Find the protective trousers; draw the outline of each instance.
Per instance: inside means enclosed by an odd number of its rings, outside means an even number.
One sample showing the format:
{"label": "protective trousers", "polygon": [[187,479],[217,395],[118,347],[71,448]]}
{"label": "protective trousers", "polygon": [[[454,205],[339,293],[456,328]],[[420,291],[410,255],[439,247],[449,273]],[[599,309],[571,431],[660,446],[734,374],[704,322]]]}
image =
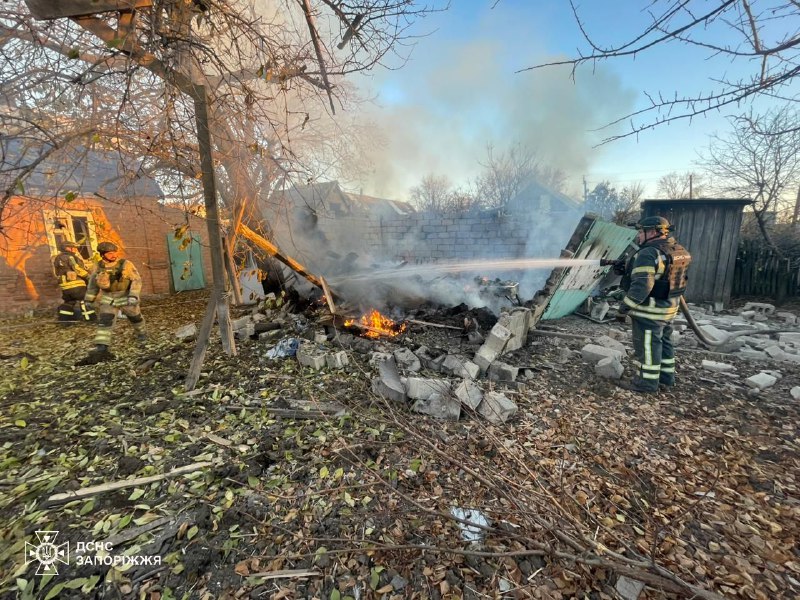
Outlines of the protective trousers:
{"label": "protective trousers", "polygon": [[[100,305],[98,309],[98,326],[94,342],[97,345],[110,346],[112,334],[112,329],[116,320],[118,310],[124,314],[132,325],[138,335],[144,335],[144,319],[141,314],[141,310],[138,304],[131,306],[127,305],[127,298],[120,299],[116,299],[104,296],[100,301]],[[125,304],[121,303],[125,300]]]}
{"label": "protective trousers", "polygon": [[84,302],[84,298],[86,291],[86,287],[82,286],[66,289],[62,289],[62,303],[58,308],[58,321],[63,322],[83,322],[95,320],[95,310]]}
{"label": "protective trousers", "polygon": [[638,372],[633,381],[635,386],[644,390],[657,391],[660,383],[664,385],[671,386],[675,384],[675,357],[672,336],[673,329],[670,322],[658,321],[632,316],[632,329],[635,363],[638,368]]}

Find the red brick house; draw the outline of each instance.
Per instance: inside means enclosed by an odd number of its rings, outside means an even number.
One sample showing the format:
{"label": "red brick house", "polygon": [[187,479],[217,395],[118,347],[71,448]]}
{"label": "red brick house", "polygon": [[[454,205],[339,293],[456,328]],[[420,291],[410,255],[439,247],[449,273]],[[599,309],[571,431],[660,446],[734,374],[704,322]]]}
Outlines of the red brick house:
{"label": "red brick house", "polygon": [[[211,280],[205,223],[203,219],[163,204],[163,195],[156,181],[138,172],[138,163],[132,160],[123,162],[119,154],[82,149],[52,154],[15,186],[9,184],[20,170],[37,159],[38,153],[7,139],[1,141],[3,153],[1,189],[14,189],[19,193],[8,198],[0,215],[0,313],[7,314],[56,306],[61,295],[50,263],[61,241],[70,240],[79,244],[81,254],[86,258],[93,257],[98,241],[111,241],[122,247],[123,255],[135,263],[143,279],[143,294],[150,295],[202,287]],[[190,235],[193,240],[190,244],[175,238],[175,231],[186,226],[183,239]]]}

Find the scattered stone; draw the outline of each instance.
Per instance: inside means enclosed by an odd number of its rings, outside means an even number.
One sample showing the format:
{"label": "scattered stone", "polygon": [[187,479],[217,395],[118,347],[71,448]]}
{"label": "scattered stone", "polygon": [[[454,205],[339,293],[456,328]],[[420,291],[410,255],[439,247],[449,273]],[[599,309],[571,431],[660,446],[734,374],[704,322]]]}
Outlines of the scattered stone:
{"label": "scattered stone", "polygon": [[786,343],[800,344],[800,332],[786,332],[784,333],[779,333],[778,336],[779,342]]}
{"label": "scattered stone", "polygon": [[637,600],[645,587],[645,583],[626,577],[628,576],[619,576],[615,588],[617,592],[623,600]]}
{"label": "scattered stone", "polygon": [[769,316],[775,313],[775,306],[767,303],[747,302],[741,311],[754,311],[761,314]]}
{"label": "scattered stone", "polygon": [[234,332],[243,329],[252,322],[250,315],[241,317],[232,321],[231,325]]}
{"label": "scattered stone", "polygon": [[377,367],[383,362],[393,357],[393,355],[388,353],[382,352],[373,352],[370,357],[369,361],[369,365],[373,367]]}
{"label": "scattered stone", "polygon": [[328,338],[327,334],[323,331],[317,331],[314,335],[314,339],[313,341],[318,344],[323,344],[328,342]]}
{"label": "scattered stone", "polygon": [[324,352],[320,352],[314,344],[306,341],[301,341],[296,352],[296,357],[300,365],[313,368],[314,370],[319,370],[326,366],[326,356]]}
{"label": "scattered stone", "polygon": [[702,367],[706,370],[719,373],[723,373],[732,371],[737,368],[733,365],[729,364],[720,362],[707,360],[702,360]]}
{"label": "scattered stone", "polygon": [[459,399],[450,394],[446,394],[434,393],[427,398],[418,400],[412,405],[412,411],[430,415],[438,419],[458,421],[461,410],[461,403]]}
{"label": "scattered stone", "polygon": [[793,399],[796,400],[800,401],[800,386],[796,386],[792,388],[791,387],[790,393]]}
{"label": "scattered stone", "polygon": [[468,331],[466,340],[467,344],[477,346],[482,344],[486,341],[484,337],[479,331]]}
{"label": "scattered stone", "polygon": [[590,314],[591,318],[596,320],[601,321],[605,318],[610,309],[610,304],[605,301],[601,301],[603,302],[594,303],[591,309]]}
{"label": "scattered stone", "polygon": [[594,344],[586,344],[581,350],[582,359],[595,364],[604,358],[609,357],[613,357],[620,361],[624,358],[624,353],[612,348],[608,348]]}
{"label": "scattered stone", "polygon": [[492,391],[485,394],[483,400],[479,406],[478,411],[482,416],[492,423],[497,425],[504,423],[517,412],[518,409],[516,404],[501,393]]}
{"label": "scattered stone", "polygon": [[[511,333],[511,335],[500,354],[511,352],[521,348],[526,341],[531,319],[531,313],[530,309],[520,307],[501,314],[497,324],[503,327]],[[493,327],[492,333],[495,331]]]}
{"label": "scattered stone", "polygon": [[418,357],[423,367],[432,371],[437,372],[441,371],[442,364],[446,358],[445,354],[434,355],[430,349],[423,345],[419,347],[414,354]]}
{"label": "scattered stone", "polygon": [[494,361],[490,366],[488,370],[488,378],[493,381],[506,382],[512,382],[516,380],[519,370],[519,368],[500,361]]}
{"label": "scattered stone", "polygon": [[177,340],[183,342],[195,338],[197,334],[197,328],[194,323],[190,323],[181,327],[176,331],[175,331],[174,335]]}
{"label": "scattered stone", "polygon": [[467,406],[471,409],[476,410],[483,399],[483,392],[480,386],[473,381],[465,379],[455,388],[454,393],[461,403]]}
{"label": "scattered stone", "polygon": [[704,325],[699,325],[699,329],[709,338],[713,341],[722,341],[726,340],[729,336],[729,334],[725,332],[711,324],[706,324]]}
{"label": "scattered stone", "polygon": [[420,399],[426,399],[435,393],[446,395],[450,390],[451,385],[448,381],[441,379],[414,377],[408,377],[405,382],[406,395],[411,399],[417,400]]}
{"label": "scattered stone", "polygon": [[463,379],[476,379],[482,371],[478,365],[464,357],[459,355],[447,355],[441,367],[441,372],[448,373]]}
{"label": "scattered stone", "polygon": [[594,342],[597,345],[617,350],[625,356],[627,351],[625,345],[619,341],[607,335],[604,335],[597,338]]}
{"label": "scattered stone", "polygon": [[600,360],[595,366],[595,372],[598,376],[614,380],[620,379],[624,371],[624,367],[618,359],[612,356],[608,356]]}
{"label": "scattered stone", "polygon": [[772,370],[762,370],[761,372],[771,376],[778,380],[782,379],[783,375],[780,371]]}
{"label": "scattered stone", "polygon": [[410,372],[418,372],[421,368],[421,361],[411,350],[405,347],[397,348],[393,353],[394,357],[397,362],[399,369]]}
{"label": "scattered stone", "polygon": [[777,382],[777,378],[764,372],[762,372],[746,379],[745,382],[748,387],[755,389],[762,390],[772,386]]}
{"label": "scattered stone", "polygon": [[381,396],[391,401],[400,402],[406,402],[407,398],[405,387],[400,379],[396,363],[393,356],[389,356],[389,358],[378,363],[379,377],[372,380],[372,390]]}
{"label": "scattered stone", "polygon": [[784,323],[788,325],[794,325],[798,323],[798,317],[793,313],[784,311],[780,311],[775,313],[774,317],[783,320]]}
{"label": "scattered stone", "polygon": [[244,327],[234,330],[234,337],[238,340],[242,341],[250,338],[255,335],[255,323],[248,321]]}
{"label": "scattered stone", "polygon": [[349,357],[345,351],[337,351],[339,352],[328,353],[325,355],[327,367],[333,369],[339,369],[344,367],[349,364]]}

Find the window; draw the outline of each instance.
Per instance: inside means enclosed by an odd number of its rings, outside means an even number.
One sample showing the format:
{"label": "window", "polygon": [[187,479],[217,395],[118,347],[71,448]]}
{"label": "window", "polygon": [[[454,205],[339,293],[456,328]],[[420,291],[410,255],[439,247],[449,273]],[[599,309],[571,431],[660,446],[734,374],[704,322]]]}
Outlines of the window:
{"label": "window", "polygon": [[58,254],[61,242],[72,241],[78,245],[80,255],[85,259],[89,259],[93,256],[97,244],[95,224],[92,214],[88,211],[44,211],[45,228],[48,242],[52,255]]}

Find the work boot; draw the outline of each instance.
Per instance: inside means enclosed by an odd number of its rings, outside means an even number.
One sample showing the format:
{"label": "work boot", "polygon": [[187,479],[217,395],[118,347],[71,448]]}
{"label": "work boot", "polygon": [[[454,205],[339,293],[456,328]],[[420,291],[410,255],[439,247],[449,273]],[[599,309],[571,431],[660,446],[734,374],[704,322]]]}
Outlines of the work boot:
{"label": "work boot", "polygon": [[94,349],[89,352],[87,356],[76,363],[76,366],[82,366],[93,365],[114,360],[116,358],[114,354],[109,351],[107,345],[97,344]]}
{"label": "work boot", "polygon": [[659,390],[656,383],[656,387],[649,386],[646,384],[638,377],[634,377],[629,380],[619,380],[615,382],[617,386],[623,389],[640,393],[657,393]]}
{"label": "work boot", "polygon": [[674,388],[676,384],[674,377],[661,377],[659,380],[659,389],[664,390]]}
{"label": "work boot", "polygon": [[140,331],[136,333],[135,338],[137,342],[140,346],[144,346],[147,342],[148,338],[147,334],[143,331]]}

